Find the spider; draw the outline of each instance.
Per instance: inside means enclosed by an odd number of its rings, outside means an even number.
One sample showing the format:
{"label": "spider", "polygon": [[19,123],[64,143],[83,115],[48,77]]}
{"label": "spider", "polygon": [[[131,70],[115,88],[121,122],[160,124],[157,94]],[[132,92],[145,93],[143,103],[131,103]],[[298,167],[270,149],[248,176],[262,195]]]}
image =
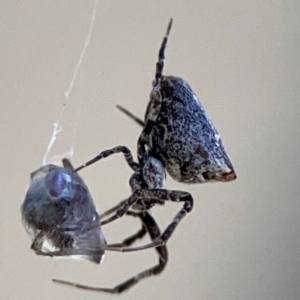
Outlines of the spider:
{"label": "spider", "polygon": [[[92,262],[99,264],[104,254],[104,249],[106,241],[99,225],[99,220],[106,215],[110,214],[116,210],[116,208],[111,209],[99,217],[92,199],[87,187],[77,173],[71,173],[74,169],[71,163],[68,159],[62,159],[63,167],[50,164],[42,167],[31,174],[31,184],[21,208],[23,223],[33,240],[31,248],[39,255],[52,257],[57,256],[79,256]],[[142,272],[111,289],[107,288],[89,288],[88,286],[72,284],[79,288],[89,289],[112,293],[120,293],[128,289],[142,279],[152,275],[156,275],[163,271],[168,260],[168,254],[166,246],[161,246],[156,248],[159,258],[159,263],[153,267]],[[122,243],[111,245],[115,247],[128,247],[138,239],[141,238],[148,232],[152,241],[160,236],[160,231],[158,226],[154,219],[148,212],[142,213],[127,211],[127,215],[140,218],[142,222],[143,226],[137,233],[126,239]],[[53,281],[66,284],[71,284],[61,280],[53,279]]]}
{"label": "spider", "polygon": [[188,84],[182,78],[171,76],[164,76],[163,71],[166,45],[172,25],[171,19],[159,50],[158,59],[156,66],[155,78],[150,96],[150,101],[145,112],[145,122],[137,121],[140,125],[144,126],[137,143],[137,150],[138,162],[134,161],[130,150],[125,146],[120,146],[104,151],[88,162],[73,171],[77,172],[101,159],[116,153],[122,152],[128,164],[134,172],[129,182],[133,192],[117,212],[108,219],[100,222],[102,226],[123,216],[131,208],[141,211],[146,211],[156,204],[162,205],[167,201],[184,202],[183,207],[159,238],[144,246],[133,248],[124,248],[105,247],[109,250],[127,252],[165,245],[184,216],[192,210],[193,204],[193,198],[190,193],[177,190],[166,190],[162,183],[165,179],[165,169],[172,178],[179,182],[188,183],[201,183],[217,181],[230,181],[235,179],[236,175],[231,162],[226,152],[219,134],[196,96]]}
{"label": "spider", "polygon": [[[129,243],[105,246],[104,250],[109,250],[126,252],[140,250],[155,247],[159,254],[160,262],[156,270],[161,270],[164,266],[167,256],[165,245],[184,216],[192,210],[193,204],[193,198],[190,193],[182,191],[165,189],[166,170],[171,177],[177,181],[185,183],[202,183],[216,181],[230,181],[235,179],[236,175],[232,165],[226,153],[221,139],[211,120],[188,84],[182,78],[171,76],[163,76],[164,54],[172,24],[172,18],[168,26],[167,31],[160,48],[156,68],[155,78],[150,96],[150,101],[146,110],[145,121],[141,120],[122,107],[118,107],[142,126],[143,130],[138,140],[138,162],[134,161],[131,151],[125,146],[118,146],[102,152],[94,158],[73,171],[75,173],[103,158],[122,152],[128,164],[134,172],[129,181],[133,194],[127,199],[109,211],[109,213],[117,212],[110,217],[100,222],[101,226],[107,224],[127,214],[150,217],[148,210],[156,204],[162,205],[167,201],[183,202],[183,207],[162,234],[160,235],[157,225],[152,226],[150,221],[144,223],[148,224],[148,230],[152,239],[151,243],[140,247],[128,248]],[[56,282],[74,286],[80,288],[106,292],[117,293],[130,286],[132,279],[112,289],[90,287],[66,281],[56,280]],[[153,270],[148,272],[139,274],[136,278],[140,279],[146,275],[156,274]],[[141,212],[139,213],[129,211],[130,208]]]}

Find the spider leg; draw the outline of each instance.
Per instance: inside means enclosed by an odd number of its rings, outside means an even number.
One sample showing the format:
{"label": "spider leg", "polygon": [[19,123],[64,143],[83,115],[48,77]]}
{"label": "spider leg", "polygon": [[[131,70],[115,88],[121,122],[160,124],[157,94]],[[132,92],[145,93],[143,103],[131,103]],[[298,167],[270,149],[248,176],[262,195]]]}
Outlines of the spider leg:
{"label": "spider leg", "polygon": [[150,134],[155,123],[155,121],[160,111],[161,105],[161,95],[158,95],[159,100],[157,102],[155,109],[151,109],[149,113],[149,115],[144,128],[138,139],[137,146],[137,154],[140,168],[142,168],[147,160],[148,156],[146,149],[146,145]]}
{"label": "spider leg", "polygon": [[[136,233],[129,237],[123,240],[123,242],[114,244],[112,244],[109,246],[116,247],[127,247],[134,243],[136,239],[140,239],[148,232],[144,224],[141,229]],[[123,200],[115,206],[100,215],[100,220],[104,217],[109,215],[121,208],[126,202],[126,200]],[[126,215],[136,216],[136,213],[131,211],[127,211]]]}
{"label": "spider leg", "polygon": [[62,159],[63,167],[71,171],[74,171],[74,168],[69,159],[65,158]]}
{"label": "spider leg", "polygon": [[138,164],[135,162],[134,161],[133,157],[130,150],[125,146],[118,146],[111,149],[103,151],[98,155],[91,160],[72,171],[75,173],[92,164],[102,159],[114,154],[122,152],[129,166],[135,171],[137,171],[139,168]]}
{"label": "spider leg", "polygon": [[[164,269],[167,263],[168,259],[168,254],[167,249],[165,245],[155,248],[159,256],[159,260],[158,264],[153,267],[146,270],[138,274],[113,288],[103,288],[93,287],[85,285],[75,283],[61,280],[53,279],[53,281],[58,283],[72,286],[78,288],[87,290],[104,292],[113,294],[117,294],[121,293],[136,284],[141,280],[147,277],[160,274]],[[138,213],[129,211],[128,214],[136,217],[140,217],[152,240],[156,239],[160,236],[160,232],[159,228],[157,224],[151,215],[147,212]]]}
{"label": "spider leg", "polygon": [[135,121],[137,123],[143,127],[145,126],[145,122],[139,118],[134,115],[128,110],[119,105],[117,105],[117,108],[127,115],[129,117]]}
{"label": "spider leg", "polygon": [[165,245],[173,233],[179,223],[185,216],[188,213],[192,210],[193,204],[193,199],[190,193],[179,191],[175,191],[155,189],[146,189],[142,190],[138,190],[140,199],[145,202],[147,201],[151,205],[158,204],[162,204],[166,201],[176,201],[174,202],[182,201],[184,202],[184,206],[175,217],[170,224],[159,238],[157,238],[150,243],[146,245],[138,247],[132,248],[116,248],[108,246],[104,247],[105,250],[123,252],[129,252],[147,249],[150,248]]}
{"label": "spider leg", "polygon": [[144,237],[147,232],[147,228],[146,230],[145,226],[141,226],[143,227],[136,233],[129,237],[125,239],[120,243],[112,244],[110,244],[110,246],[115,248],[115,247],[119,248],[128,247],[134,243],[137,239],[140,239]]}
{"label": "spider leg", "polygon": [[[145,224],[146,223],[147,225],[147,222],[142,218],[146,219],[146,216],[143,215],[146,213],[141,212],[137,212],[129,211],[125,214],[135,217],[140,217],[141,220],[143,225],[142,224],[142,228],[136,233],[123,240],[121,243],[111,244],[109,245],[112,247],[122,248],[123,247],[128,247],[134,243],[137,239],[140,239],[144,237],[147,232],[151,235],[149,230],[150,230]],[[147,226],[149,227],[151,225]]]}
{"label": "spider leg", "polygon": [[[129,237],[123,240],[123,242],[114,244],[112,244],[109,246],[116,247],[127,247],[133,244],[137,239],[141,239],[147,232],[147,229],[144,224],[141,229],[136,233]],[[104,217],[111,214],[117,210],[125,204],[126,200],[123,200],[118,204],[102,214],[101,213],[100,220]],[[135,212],[129,211],[125,214],[135,216]]]}
{"label": "spider leg", "polygon": [[123,206],[124,206],[124,205],[126,202],[126,200],[124,200],[122,201],[113,207],[106,211],[100,215],[100,220],[104,218],[104,217],[109,215],[111,214]]}
{"label": "spider leg", "polygon": [[161,81],[164,64],[165,55],[165,51],[167,44],[168,38],[172,25],[173,19],[171,18],[168,25],[167,31],[164,37],[163,41],[159,50],[158,61],[156,65],[156,76],[155,74],[156,80],[156,85],[160,84],[160,80]]}
{"label": "spider leg", "polygon": [[173,19],[170,19],[167,30],[159,50],[158,59],[156,66],[155,83],[152,92],[152,104],[143,130],[138,140],[137,150],[138,154],[138,160],[141,168],[143,166],[147,158],[146,148],[145,146],[147,142],[155,122],[160,112],[161,108],[162,99],[161,90],[161,81],[163,77],[162,73],[163,71],[165,55],[165,51],[168,39],[169,34],[172,26]]}
{"label": "spider leg", "polygon": [[131,206],[132,205],[137,202],[138,198],[137,195],[137,191],[141,191],[143,190],[138,190],[134,192],[131,197],[130,197],[122,203],[124,203],[124,204],[121,208],[117,210],[117,212],[107,219],[103,221],[100,222],[101,227],[102,226],[116,220],[117,219],[123,216],[128,211]]}

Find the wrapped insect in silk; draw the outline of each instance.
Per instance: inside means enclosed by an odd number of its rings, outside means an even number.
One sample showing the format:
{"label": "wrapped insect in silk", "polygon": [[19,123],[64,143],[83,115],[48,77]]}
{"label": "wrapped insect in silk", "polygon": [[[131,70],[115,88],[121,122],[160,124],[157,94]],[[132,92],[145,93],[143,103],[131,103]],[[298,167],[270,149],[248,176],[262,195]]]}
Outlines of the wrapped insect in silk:
{"label": "wrapped insect in silk", "polygon": [[39,255],[50,256],[71,256],[75,255],[99,264],[104,254],[103,247],[107,244],[99,223],[99,216],[97,212],[91,195],[87,187],[81,178],[77,173],[73,173],[73,168],[69,160],[63,159],[63,167],[51,164],[43,166],[31,174],[31,182],[23,204],[21,208],[22,218],[23,223],[26,229],[33,241],[31,248]]}

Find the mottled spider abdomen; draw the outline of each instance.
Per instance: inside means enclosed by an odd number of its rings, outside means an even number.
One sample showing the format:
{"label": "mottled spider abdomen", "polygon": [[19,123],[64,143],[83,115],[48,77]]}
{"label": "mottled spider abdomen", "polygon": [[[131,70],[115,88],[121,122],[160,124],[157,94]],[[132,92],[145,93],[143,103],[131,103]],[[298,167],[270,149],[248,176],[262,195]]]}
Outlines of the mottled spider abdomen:
{"label": "mottled spider abdomen", "polygon": [[162,76],[159,93],[154,83],[154,88],[150,96],[150,101],[147,108],[145,116],[146,123],[150,112],[153,108],[153,106],[157,106],[157,97],[161,97],[161,104],[160,111],[155,121],[147,142],[149,155],[153,156],[162,161],[165,167],[172,178],[180,182],[191,183],[195,183],[213,181],[229,181],[236,178],[236,174],[224,148],[221,138],[203,107],[190,87],[183,79],[171,76]]}
{"label": "mottled spider abdomen", "polygon": [[31,183],[23,204],[21,208],[23,223],[33,241],[32,248],[39,254],[56,253],[51,256],[74,255],[79,255],[89,260],[99,264],[104,253],[103,247],[107,244],[99,224],[99,216],[96,210],[93,200],[87,187],[78,174],[72,173],[72,169],[66,168],[72,165],[67,161],[64,168],[52,164],[44,166],[31,174]]}

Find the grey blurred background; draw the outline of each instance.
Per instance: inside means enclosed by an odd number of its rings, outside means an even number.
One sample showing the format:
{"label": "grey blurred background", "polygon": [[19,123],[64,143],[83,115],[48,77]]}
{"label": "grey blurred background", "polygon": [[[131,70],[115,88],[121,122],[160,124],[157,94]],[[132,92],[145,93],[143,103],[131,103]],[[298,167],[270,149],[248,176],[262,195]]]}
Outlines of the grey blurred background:
{"label": "grey blurred background", "polygon": [[[168,176],[167,187],[190,191],[195,197],[195,208],[182,222],[168,244],[170,260],[166,270],[159,276],[145,280],[120,297],[124,299],[237,299],[300,299],[299,181],[300,169],[299,139],[300,49],[299,45],[300,1],[99,1],[91,38],[69,99],[65,100],[64,95],[69,86],[89,31],[94,1],[61,1],[1,1],[0,94],[1,107],[0,128],[1,153],[0,162],[0,299],[109,299],[115,296],[91,292],[87,292],[51,283],[53,277],[97,286],[111,287],[157,262],[157,257],[153,249],[137,253],[107,253],[103,265],[97,266],[85,261],[57,260],[36,256],[30,249],[31,242],[21,223],[20,208],[28,186],[30,173],[40,166],[53,129],[53,123],[59,119],[63,129],[48,157],[66,152],[75,143],[73,163],[79,165],[103,150],[118,145],[127,145],[136,154],[136,142],[141,129],[115,108],[116,104],[121,104],[142,118],[148,102],[158,49],[170,18],[175,18],[166,54],[165,73],[183,77],[190,83],[218,129],[239,178],[234,182],[190,186],[173,182]],[[128,182],[131,172],[120,154],[84,170],[81,174],[90,188],[99,211],[103,211],[130,195]],[[110,243],[119,241],[139,228],[139,220],[124,218],[102,229]],[[168,202],[164,207],[156,207],[151,211],[163,229],[167,226],[181,206]]]}

